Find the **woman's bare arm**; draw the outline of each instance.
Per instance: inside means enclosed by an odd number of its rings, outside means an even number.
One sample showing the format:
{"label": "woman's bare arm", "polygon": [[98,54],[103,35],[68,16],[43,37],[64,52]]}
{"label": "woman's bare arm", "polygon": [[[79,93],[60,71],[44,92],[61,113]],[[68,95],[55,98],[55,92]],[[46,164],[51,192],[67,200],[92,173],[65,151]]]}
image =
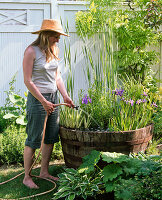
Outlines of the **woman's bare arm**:
{"label": "woman's bare arm", "polygon": [[69,107],[74,107],[74,104],[70,97],[69,97],[63,81],[59,70],[57,68],[56,75],[56,79],[55,77],[56,81],[57,87],[61,94],[64,100],[64,102],[69,104]]}

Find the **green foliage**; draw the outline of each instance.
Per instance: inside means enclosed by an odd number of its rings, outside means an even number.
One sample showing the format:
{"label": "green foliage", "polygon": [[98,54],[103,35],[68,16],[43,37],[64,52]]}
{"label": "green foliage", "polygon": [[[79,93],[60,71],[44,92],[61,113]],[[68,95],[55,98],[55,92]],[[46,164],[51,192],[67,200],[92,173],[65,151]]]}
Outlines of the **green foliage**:
{"label": "green foliage", "polygon": [[91,153],[83,158],[83,163],[79,169],[78,172],[80,173],[84,173],[82,172],[86,173],[89,173],[94,171],[96,165],[100,159],[100,157],[101,153],[95,150],[91,151]]}
{"label": "green foliage", "polygon": [[[21,96],[14,93],[10,93],[9,95],[9,99],[10,101],[13,105],[13,107],[8,107],[9,113],[5,114],[3,118],[6,119],[11,119],[15,120],[17,124],[24,125],[28,124],[26,122],[25,116],[26,118],[26,99],[22,97]],[[27,96],[27,93],[24,94]]]}
{"label": "green foliage", "polygon": [[73,200],[77,197],[80,197],[84,199],[87,199],[88,196],[93,196],[94,198],[98,191],[99,193],[99,189],[98,185],[102,182],[100,182],[99,178],[91,178],[89,175],[84,173],[80,174],[77,170],[73,169],[65,169],[65,172],[58,175],[60,179],[59,180],[59,185],[58,192],[54,194],[54,199],[56,200],[64,197],[67,200]]}
{"label": "green foliage", "polygon": [[161,105],[162,103],[159,103],[159,106],[156,113],[155,112],[153,116],[154,130],[154,138],[156,139],[160,139],[162,135],[162,122],[161,124],[162,120],[162,112]]}
{"label": "green foliage", "polygon": [[118,47],[113,53],[118,66],[118,72],[123,75],[126,73],[127,75],[132,76],[137,80],[141,79],[142,80],[146,77],[150,70],[151,65],[158,62],[158,55],[156,51],[147,49],[148,45],[152,45],[157,44],[161,37],[161,33],[157,31],[161,23],[161,0],[154,1],[146,0],[117,1],[103,0],[102,1],[96,0],[91,0],[89,8],[85,11],[79,11],[76,15],[76,25],[77,33],[85,40],[86,36],[91,37],[97,33],[102,32],[106,33],[110,31],[110,27],[118,42]]}
{"label": "green foliage", "polygon": [[68,107],[63,107],[62,109],[61,107],[60,116],[60,125],[70,128],[75,128],[80,129],[82,127],[88,128],[89,127],[90,119],[90,118],[86,116],[82,116],[82,111],[78,111],[73,109],[69,109]]}
{"label": "green foliage", "polygon": [[[65,107],[61,110],[60,119],[61,125],[70,128],[75,128],[85,130],[85,129],[94,130],[98,129],[102,130],[111,131],[122,131],[135,130],[139,128],[143,128],[149,124],[159,122],[155,126],[160,138],[161,124],[160,116],[161,110],[161,106],[159,102],[159,93],[154,87],[147,88],[139,81],[134,80],[127,77],[127,79],[120,80],[120,84],[117,84],[117,88],[114,90],[105,91],[104,89],[100,88],[100,84],[98,87],[94,84],[93,86],[88,88],[88,94],[84,94],[82,90],[79,97],[80,101],[79,103],[80,107],[79,111],[69,109]],[[87,99],[87,103],[82,100]]]}
{"label": "green foliage", "polygon": [[160,154],[160,150],[157,148],[160,143],[161,145],[162,139],[161,138],[159,139],[156,138],[156,135],[154,135],[153,140],[149,142],[149,144],[146,150],[147,155],[159,155]]}
{"label": "green foliage", "polygon": [[152,118],[154,113],[156,113],[157,109],[158,109],[156,103],[158,102],[158,98],[159,96],[158,92],[154,93],[148,89],[138,81],[136,81],[132,79],[127,79],[122,82],[123,93],[121,96],[117,94],[116,93],[115,95],[116,91],[114,91],[114,115],[112,118],[112,125],[114,128],[114,130],[133,130],[144,127],[149,124],[154,122]]}
{"label": "green foliage", "polygon": [[[144,154],[140,153],[136,155],[133,154],[129,156],[120,153],[100,152],[94,150],[90,154],[83,158],[83,163],[78,170],[70,169],[65,170],[65,172],[59,175],[60,179],[60,185],[57,193],[54,194],[54,199],[58,199],[64,197],[67,199],[71,197],[73,199],[76,197],[81,197],[85,199],[89,196],[95,196],[100,193],[109,192],[114,192],[116,200],[139,200],[145,199],[152,200],[161,198],[161,183],[162,179],[161,172],[161,156],[147,156]],[[100,165],[101,161],[104,161],[104,166],[101,170]],[[95,189],[94,183],[97,185]]]}
{"label": "green foliage", "polygon": [[80,108],[86,112],[82,112],[82,116],[86,117],[90,116],[89,117],[90,122],[88,127],[86,128],[93,129],[105,129],[111,130],[110,121],[112,117],[113,113],[113,103],[112,105],[111,93],[110,95],[108,91],[106,94],[103,90],[103,92],[98,88],[97,90],[96,86],[93,86],[88,89],[88,96],[91,100],[93,102],[85,104],[82,103],[82,99],[84,98],[83,91],[80,95],[80,100],[79,105],[80,103]]}
{"label": "green foliage", "polygon": [[[16,75],[14,75],[9,84],[9,90],[4,92],[7,94],[6,102],[5,100],[5,105],[1,108],[3,112],[3,117],[8,125],[15,123],[19,125],[26,125],[26,118],[25,120],[26,112],[26,100],[25,98],[20,96],[15,90],[14,84],[16,80]],[[27,98],[27,94],[25,91],[25,95]]]}
{"label": "green foliage", "polygon": [[60,141],[54,144],[54,146],[53,151],[51,156],[51,160],[56,160],[57,159],[58,160],[63,159],[63,155],[61,143]]}
{"label": "green foliage", "polygon": [[[82,38],[84,43],[83,52],[85,56],[87,66],[85,70],[86,78],[89,88],[86,94],[81,93],[80,96],[80,107],[82,111],[82,117],[89,117],[88,129],[103,129],[109,131],[123,131],[141,128],[153,122],[153,114],[161,107],[158,100],[157,83],[154,72],[150,68],[152,64],[158,61],[158,57],[157,52],[148,50],[148,46],[157,44],[161,36],[157,29],[159,26],[161,13],[159,9],[161,4],[159,0],[154,3],[154,2],[147,0],[122,1],[98,0],[91,0],[89,8],[85,11],[79,11],[76,15],[76,26],[78,34]],[[120,97],[111,94],[112,91],[118,88],[122,88],[124,91],[124,96]],[[82,104],[82,98],[86,95],[92,100],[92,103]],[[86,43],[91,36],[92,45]],[[85,129],[84,124],[79,122],[81,128]],[[119,78],[119,74],[122,74],[121,78],[122,82]],[[154,22],[151,26],[151,22],[154,18]],[[141,94],[147,93],[147,97]],[[159,120],[155,116],[154,121]],[[157,102],[158,108],[155,108]],[[113,39],[116,38],[117,42]]]}
{"label": "green foliage", "polygon": [[24,145],[26,136],[25,132],[25,128],[19,128],[19,130],[16,126],[12,125],[6,129],[4,133],[0,135],[0,162],[1,164],[8,163],[6,164],[19,163],[23,163],[23,157]]}
{"label": "green foliage", "polygon": [[103,88],[102,92],[100,89],[93,86],[88,89],[88,94],[86,94],[86,98],[90,98],[92,102],[87,102],[85,103],[81,101],[85,98],[81,92],[80,99],[80,108],[84,111],[81,116],[89,116],[90,121],[88,129],[101,129],[109,131],[122,131],[133,130],[144,127],[149,124],[154,122],[153,115],[157,116],[156,113],[160,108],[159,100],[159,95],[158,91],[152,91],[152,89],[148,89],[139,81],[128,78],[120,82],[115,90],[112,90],[105,92]]}
{"label": "green foliage", "polygon": [[3,117],[5,113],[3,109],[3,108],[4,107],[0,108],[0,133],[1,133],[6,129],[8,124],[7,119],[6,121]]}
{"label": "green foliage", "polygon": [[[24,148],[26,138],[25,127],[23,126],[18,128],[18,127],[12,124],[11,126],[7,128],[4,132],[0,134],[0,165],[3,164],[14,164],[19,163],[23,164],[23,160]],[[54,144],[54,148],[51,156],[51,160],[59,159],[63,159],[63,156],[61,144],[60,142]],[[40,149],[36,150],[36,154],[40,151],[38,150]],[[41,155],[38,161],[39,163],[41,159]]]}

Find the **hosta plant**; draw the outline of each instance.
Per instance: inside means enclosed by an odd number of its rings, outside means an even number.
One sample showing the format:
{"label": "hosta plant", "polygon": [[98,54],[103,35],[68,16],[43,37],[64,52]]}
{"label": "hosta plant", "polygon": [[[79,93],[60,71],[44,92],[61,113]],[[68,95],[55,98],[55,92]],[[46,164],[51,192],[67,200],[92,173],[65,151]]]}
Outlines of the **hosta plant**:
{"label": "hosta plant", "polygon": [[[18,124],[22,125],[26,125],[26,100],[25,98],[20,96],[20,95],[14,93],[10,93],[9,95],[9,99],[12,105],[13,106],[8,108],[9,112],[2,117],[5,119],[9,119],[13,120]],[[26,97],[27,95],[27,93],[23,93],[25,94]]]}
{"label": "hosta plant", "polygon": [[120,153],[100,152],[93,150],[91,153],[83,158],[83,164],[77,170],[71,169],[66,169],[65,172],[59,175],[59,186],[58,191],[54,195],[54,200],[60,199],[63,197],[67,200],[72,200],[78,197],[85,199],[91,196],[95,197],[99,194],[114,192],[114,200],[139,200],[146,199],[150,200],[161,199],[162,196],[161,191],[161,183],[162,179],[161,174],[161,156],[147,156],[144,154],[140,153],[137,155],[133,155],[128,156]]}

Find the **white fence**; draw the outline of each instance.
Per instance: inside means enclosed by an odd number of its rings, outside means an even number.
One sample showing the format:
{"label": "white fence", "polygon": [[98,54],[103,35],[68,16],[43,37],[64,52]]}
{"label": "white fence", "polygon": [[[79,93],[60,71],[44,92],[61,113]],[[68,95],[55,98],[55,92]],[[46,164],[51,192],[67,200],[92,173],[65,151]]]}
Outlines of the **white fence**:
{"label": "white fence", "polygon": [[[20,90],[21,96],[27,89],[24,84],[23,80],[22,63],[24,50],[37,36],[30,33],[35,30],[39,30],[42,20],[47,18],[60,19],[60,17],[62,21],[65,26],[69,21],[69,29],[70,37],[67,42],[70,44],[72,58],[75,53],[76,48],[79,56],[81,52],[81,42],[77,36],[75,32],[75,13],[80,10],[85,10],[86,6],[84,2],[74,1],[67,1],[45,0],[0,0],[0,106],[4,105],[6,97],[5,91],[9,90],[9,83],[14,75],[17,73],[16,78],[15,89],[16,91]],[[67,72],[64,66],[64,61],[62,60],[64,57],[64,39],[65,38],[61,37],[59,45],[60,51],[60,57],[61,59],[60,64],[63,77],[65,77]],[[81,82],[81,73],[79,72],[76,78],[76,88],[80,86],[78,82]],[[77,71],[81,67],[80,60],[78,60],[77,67]]]}
{"label": "white fence", "polygon": [[[66,39],[66,43],[69,43],[71,52],[72,60],[73,67],[75,71],[75,92],[77,93],[79,89],[85,87],[85,81],[83,80],[84,76],[83,77],[84,59],[82,53],[82,42],[79,38],[76,33],[75,26],[75,13],[80,10],[86,10],[86,3],[82,1],[67,1],[45,0],[0,0],[0,106],[4,105],[6,97],[5,91],[9,90],[9,83],[14,75],[17,73],[16,78],[15,89],[16,91],[20,90],[21,96],[27,89],[24,84],[23,80],[22,63],[24,51],[27,46],[38,36],[31,34],[32,31],[39,29],[42,21],[44,18],[62,19],[64,27],[68,21],[69,26],[69,33],[71,37]],[[68,72],[64,65],[64,41],[65,37],[61,37],[59,45],[60,51],[60,59],[61,57],[60,65],[62,73],[64,80]],[[160,52],[160,58],[161,56],[161,45],[155,49]],[[161,62],[155,67],[160,70],[161,68]],[[77,61],[75,64],[73,61],[76,53]],[[158,78],[162,77],[161,70],[158,74]]]}

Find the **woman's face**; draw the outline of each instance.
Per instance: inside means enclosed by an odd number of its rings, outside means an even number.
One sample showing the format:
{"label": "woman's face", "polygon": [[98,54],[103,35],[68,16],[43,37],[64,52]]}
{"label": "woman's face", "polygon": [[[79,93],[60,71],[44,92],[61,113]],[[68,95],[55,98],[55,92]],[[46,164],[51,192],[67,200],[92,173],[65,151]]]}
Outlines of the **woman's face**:
{"label": "woman's face", "polygon": [[58,43],[60,38],[60,34],[59,33],[51,32],[49,36],[49,42],[50,46],[52,46],[56,43]]}

